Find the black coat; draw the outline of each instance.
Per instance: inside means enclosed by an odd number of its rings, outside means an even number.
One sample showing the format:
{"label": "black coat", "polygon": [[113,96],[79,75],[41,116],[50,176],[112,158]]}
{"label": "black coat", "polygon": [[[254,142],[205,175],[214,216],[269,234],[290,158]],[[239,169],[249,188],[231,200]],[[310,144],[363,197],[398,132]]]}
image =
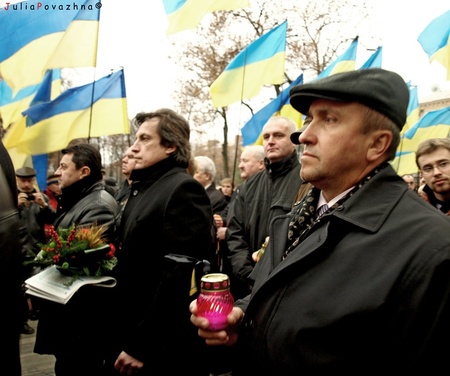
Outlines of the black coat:
{"label": "black coat", "polygon": [[[180,373],[201,375],[202,356],[198,351],[199,347],[203,347],[203,341],[198,338],[196,328],[190,323],[189,302],[194,298],[184,300],[174,309],[169,301],[176,298],[175,291],[172,296],[162,296],[157,293],[164,288],[164,256],[170,253],[187,255],[201,260],[207,257],[211,241],[212,211],[210,201],[203,187],[182,167],[177,167],[173,158],[168,158],[146,169],[133,171],[131,176],[132,180],[131,193],[122,216],[120,229],[121,241],[118,252],[118,284],[119,296],[116,300],[119,306],[118,311],[114,314],[123,337],[120,341],[118,351],[124,350],[133,357],[144,361],[147,373],[162,370],[167,375]],[[180,287],[185,285],[180,279]]]}
{"label": "black coat", "polygon": [[[109,305],[112,299],[112,289],[89,286],[84,286],[64,305],[45,300],[40,300],[40,316],[37,329],[34,351],[41,354],[53,354],[57,356],[71,354],[97,354],[102,357],[111,333],[112,322],[111,311]],[[55,228],[69,228],[72,224],[79,225],[107,225],[109,229],[108,233],[110,242],[115,232],[115,220],[119,212],[118,204],[112,196],[104,190],[101,182],[93,182],[85,178],[64,189],[62,195],[61,208],[57,213]]]}
{"label": "black coat", "polygon": [[225,197],[221,191],[217,189],[215,184],[213,181],[212,183],[206,190],[211,202],[213,214],[219,214],[227,207],[228,203]]}
{"label": "black coat", "polygon": [[232,205],[233,214],[230,219],[226,237],[233,273],[231,283],[231,287],[236,297],[240,298],[246,295],[249,290],[248,278],[255,264],[252,258],[252,254],[259,249],[269,234],[269,223],[276,216],[289,213],[294,202],[301,183],[300,172],[300,165],[297,154],[293,152],[290,156],[278,162],[270,164],[266,159],[266,169],[252,176],[237,190]]}
{"label": "black coat", "polygon": [[20,312],[21,302],[21,268],[22,270],[19,237],[19,220],[17,204],[17,190],[15,176],[12,162],[2,142],[0,142],[0,255],[0,294],[1,298],[0,321],[0,346],[2,350],[0,357],[1,369],[1,373],[6,375],[17,376],[21,376],[20,354],[19,349],[20,327],[23,323]]}
{"label": "black coat", "polygon": [[278,217],[272,221],[268,248],[254,270],[255,282],[249,304],[245,300],[237,303],[247,311],[240,338],[243,357],[233,375],[277,375],[380,374],[388,370],[396,374],[442,374],[442,370],[448,368],[450,325],[450,218],[439,212],[407,187],[389,165],[376,175],[352,196],[332,212],[323,216],[314,226],[309,235],[281,262],[286,246],[288,223],[292,215]]}

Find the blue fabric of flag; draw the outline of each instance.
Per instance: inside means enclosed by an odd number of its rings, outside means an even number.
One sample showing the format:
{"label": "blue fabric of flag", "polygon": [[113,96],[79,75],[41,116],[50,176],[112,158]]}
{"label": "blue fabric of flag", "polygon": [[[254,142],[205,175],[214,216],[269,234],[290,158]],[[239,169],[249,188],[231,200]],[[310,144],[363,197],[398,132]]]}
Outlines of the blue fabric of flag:
{"label": "blue fabric of flag", "polygon": [[442,48],[447,46],[450,33],[450,10],[433,20],[422,32],[418,37],[418,41],[430,59],[434,53]]}
{"label": "blue fabric of flag", "polygon": [[380,68],[382,67],[382,48],[380,45],[377,49],[361,67],[360,69]]}
{"label": "blue fabric of flag", "polygon": [[118,71],[107,77],[94,82],[78,87],[70,89],[66,91],[53,101],[37,105],[24,111],[23,114],[28,116],[31,121],[30,124],[36,123],[48,118],[55,116],[62,113],[74,111],[85,110],[100,99],[126,98],[126,92],[123,81],[117,78],[122,74],[122,71]]}
{"label": "blue fabric of flag", "polygon": [[267,121],[279,111],[284,105],[289,103],[289,92],[292,87],[303,83],[303,74],[302,74],[286,88],[274,99],[252,116],[252,117],[241,129],[243,144],[243,146],[254,144],[259,138],[263,128]]}
{"label": "blue fabric of flag", "polygon": [[124,75],[123,69],[89,84],[67,90],[54,100],[36,105],[23,112],[24,116],[12,126],[5,136],[4,143],[7,148],[23,154],[34,155],[48,153],[60,150],[65,147],[72,140],[79,138],[101,137],[107,135],[130,133],[130,123],[128,119]]}
{"label": "blue fabric of flag", "polygon": [[187,1],[188,0],[163,0],[163,3],[165,11],[167,15],[172,15],[170,14],[174,13],[180,9]]}
{"label": "blue fabric of flag", "polygon": [[326,68],[318,75],[316,79],[327,77],[334,74],[342,72],[351,71],[355,69],[355,64],[358,45],[358,36],[352,42],[345,52],[341,55],[331,64]]}
{"label": "blue fabric of flag", "polygon": [[214,107],[225,107],[233,103],[254,97],[259,93],[261,86],[268,84],[282,84],[284,79],[284,69],[287,25],[287,21],[284,22],[260,37],[240,52],[228,65],[210,87],[210,94]]}
{"label": "blue fabric of flag", "polygon": [[442,109],[428,112],[414,125],[404,134],[404,137],[411,139],[415,137],[417,132],[422,129],[431,128],[435,131],[438,131],[443,129],[448,131],[450,128],[450,106]]}
{"label": "blue fabric of flag", "polygon": [[64,32],[69,26],[73,20],[99,20],[99,12],[88,10],[91,6],[96,11],[95,5],[98,1],[91,0],[85,1],[74,1],[72,6],[67,9],[66,5],[53,1],[49,1],[49,10],[32,8],[27,1],[15,4],[11,4],[8,10],[4,8],[0,9],[0,24],[2,28],[2,32],[0,35],[0,61],[7,59],[29,43],[34,40],[53,33]]}
{"label": "blue fabric of flag", "polygon": [[424,30],[417,39],[428,56],[430,61],[436,60],[447,70],[447,80],[450,80],[450,10],[433,20]]}
{"label": "blue fabric of flag", "polygon": [[0,9],[0,23],[2,30],[0,37],[0,75],[16,93],[27,86],[40,83],[47,69],[95,66],[97,50],[100,9],[98,0],[74,0],[69,4],[62,4],[54,0],[43,3],[36,3],[44,8],[37,9],[36,4],[25,2],[11,5],[7,8]]}

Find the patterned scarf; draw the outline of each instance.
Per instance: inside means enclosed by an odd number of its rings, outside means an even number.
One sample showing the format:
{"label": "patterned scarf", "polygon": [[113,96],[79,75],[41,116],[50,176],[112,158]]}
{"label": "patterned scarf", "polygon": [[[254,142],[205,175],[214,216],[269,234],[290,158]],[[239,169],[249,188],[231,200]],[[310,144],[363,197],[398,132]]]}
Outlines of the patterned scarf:
{"label": "patterned scarf", "polygon": [[[316,218],[316,210],[320,194],[320,190],[314,187],[313,187],[299,204],[290,223],[289,224],[287,248],[284,254],[283,259],[304,239],[314,225],[319,222],[319,218]],[[385,162],[378,166],[356,184],[355,187],[328,209],[323,215],[330,213],[343,203],[365,184],[370,180],[379,172],[389,164]]]}

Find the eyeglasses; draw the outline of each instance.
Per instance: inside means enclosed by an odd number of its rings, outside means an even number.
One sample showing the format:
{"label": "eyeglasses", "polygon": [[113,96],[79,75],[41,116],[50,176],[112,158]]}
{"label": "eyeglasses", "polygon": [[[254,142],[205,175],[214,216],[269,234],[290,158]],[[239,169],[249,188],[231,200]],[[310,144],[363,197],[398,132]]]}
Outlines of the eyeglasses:
{"label": "eyeglasses", "polygon": [[424,166],[421,170],[424,175],[429,175],[433,173],[435,168],[436,168],[441,172],[443,172],[449,169],[450,169],[450,162],[449,160],[445,160],[440,162],[435,165],[430,165]]}

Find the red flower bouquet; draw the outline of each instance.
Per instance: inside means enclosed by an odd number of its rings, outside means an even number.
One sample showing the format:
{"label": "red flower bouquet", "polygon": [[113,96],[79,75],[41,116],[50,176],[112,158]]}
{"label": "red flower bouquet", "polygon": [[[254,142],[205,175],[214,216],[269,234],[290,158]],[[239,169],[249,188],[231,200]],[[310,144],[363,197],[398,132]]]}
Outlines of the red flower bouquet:
{"label": "red flower bouquet", "polygon": [[81,276],[91,276],[96,277],[111,274],[117,263],[114,244],[107,244],[104,235],[107,227],[101,226],[77,227],[73,226],[66,228],[56,230],[52,225],[45,229],[47,241],[45,244],[39,244],[41,250],[34,260],[26,262],[28,264],[47,266],[55,265],[60,272],[65,275],[71,275],[75,279]]}

